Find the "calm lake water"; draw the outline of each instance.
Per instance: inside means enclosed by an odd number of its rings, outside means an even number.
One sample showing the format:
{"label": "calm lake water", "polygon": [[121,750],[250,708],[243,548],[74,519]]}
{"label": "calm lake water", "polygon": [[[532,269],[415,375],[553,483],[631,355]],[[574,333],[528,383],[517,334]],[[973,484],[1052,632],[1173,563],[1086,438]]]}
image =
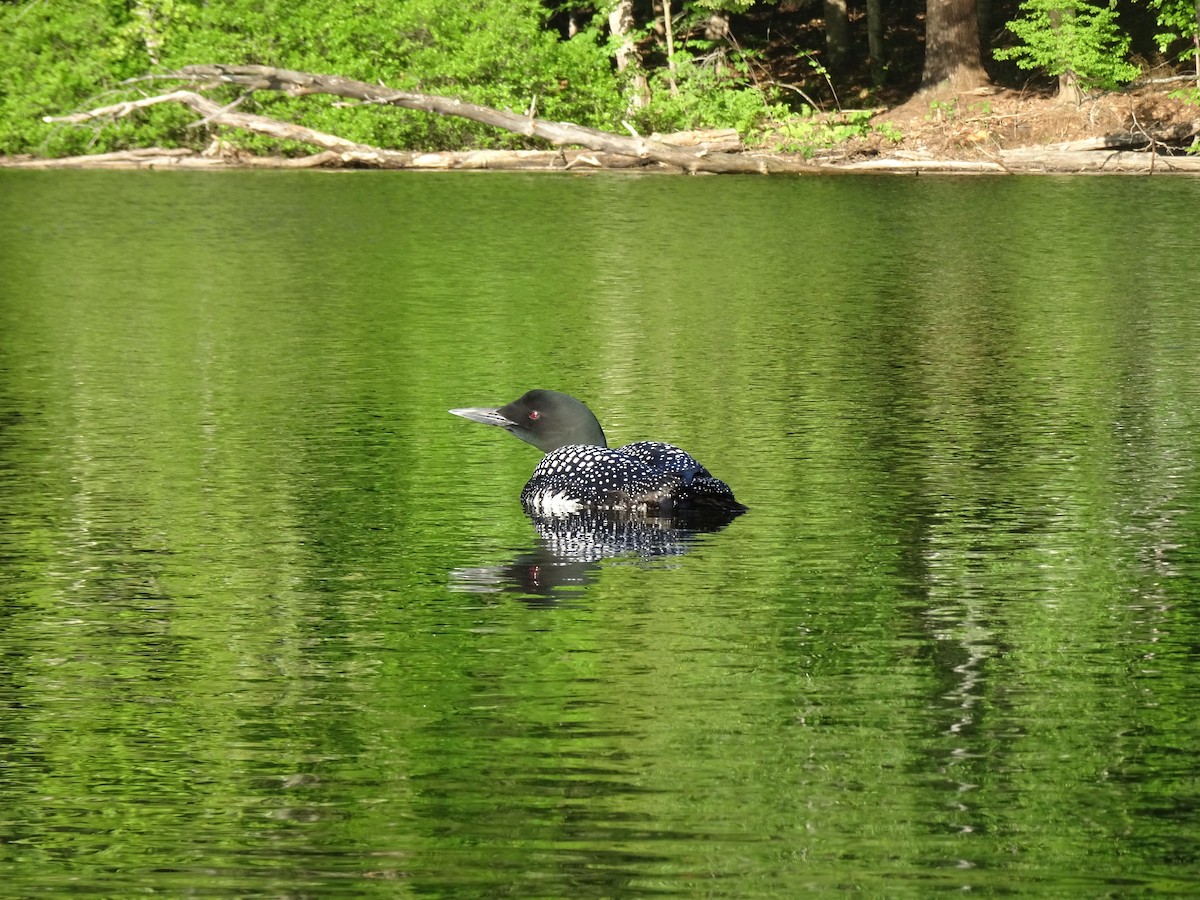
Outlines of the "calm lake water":
{"label": "calm lake water", "polygon": [[[350,173],[0,173],[0,880],[13,895],[602,897],[655,895],[759,897],[852,890],[895,897],[960,892],[1090,896],[1195,894],[1200,888],[1200,335],[1199,180],[1124,178],[702,178]],[[751,511],[719,531],[658,533],[641,545],[539,534],[516,499],[539,454],[506,434],[447,415],[447,408],[505,403],[533,386],[569,391],[593,406],[614,445],[649,438],[678,442],[729,483]]]}

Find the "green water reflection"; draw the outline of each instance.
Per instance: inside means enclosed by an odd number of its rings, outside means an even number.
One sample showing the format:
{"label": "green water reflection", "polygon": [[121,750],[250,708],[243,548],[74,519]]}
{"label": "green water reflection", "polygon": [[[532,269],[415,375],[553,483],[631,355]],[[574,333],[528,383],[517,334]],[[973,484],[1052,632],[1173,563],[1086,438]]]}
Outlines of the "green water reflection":
{"label": "green water reflection", "polygon": [[[1200,867],[1197,708],[1200,330],[1191,221],[1200,182],[1162,179],[704,179],[346,174],[0,173],[0,873],[18,894],[380,895],[542,896],[674,893],[740,897],[856,889],[887,896],[967,889],[1071,894],[1194,892]],[[721,531],[690,535],[667,554],[589,559],[552,590],[538,589],[552,560],[515,499],[538,456],[529,446],[446,415],[447,408],[507,401],[533,386],[567,389],[592,404],[614,444],[655,437],[689,448],[753,510]]]}

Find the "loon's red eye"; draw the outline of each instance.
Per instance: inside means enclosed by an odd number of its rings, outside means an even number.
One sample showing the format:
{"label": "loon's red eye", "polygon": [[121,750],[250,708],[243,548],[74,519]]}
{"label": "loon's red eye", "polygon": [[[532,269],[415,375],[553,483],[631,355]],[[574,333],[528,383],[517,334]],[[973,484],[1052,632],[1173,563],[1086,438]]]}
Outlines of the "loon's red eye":
{"label": "loon's red eye", "polygon": [[529,413],[529,419],[536,420],[540,418],[540,411],[534,410]]}

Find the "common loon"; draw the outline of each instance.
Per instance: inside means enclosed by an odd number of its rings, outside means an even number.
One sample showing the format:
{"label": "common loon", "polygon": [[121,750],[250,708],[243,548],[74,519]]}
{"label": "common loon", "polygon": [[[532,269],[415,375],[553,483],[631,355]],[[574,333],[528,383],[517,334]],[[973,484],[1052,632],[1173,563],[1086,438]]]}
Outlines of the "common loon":
{"label": "common loon", "polygon": [[547,390],[532,390],[502,408],[453,408],[448,412],[479,423],[502,427],[518,438],[539,448],[546,454],[523,489],[520,499],[527,509],[543,515],[573,514],[586,509],[606,510],[649,515],[671,515],[690,512],[735,515],[746,510],[723,481],[715,478],[687,452],[670,444],[652,441],[635,442],[618,449],[608,449],[604,433],[595,415],[583,402],[564,393]]}

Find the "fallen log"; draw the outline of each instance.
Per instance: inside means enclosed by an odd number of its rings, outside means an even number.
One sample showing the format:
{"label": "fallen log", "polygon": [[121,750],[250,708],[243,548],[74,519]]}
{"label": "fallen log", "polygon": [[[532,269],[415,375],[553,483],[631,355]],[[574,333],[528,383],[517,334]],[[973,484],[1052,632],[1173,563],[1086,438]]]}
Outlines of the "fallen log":
{"label": "fallen log", "polygon": [[692,130],[667,134],[653,133],[649,139],[679,147],[700,147],[710,151],[737,152],[744,150],[744,145],[736,129],[708,129]]}
{"label": "fallen log", "polygon": [[404,91],[336,76],[309,73],[263,66],[240,66],[210,64],[185,67],[165,77],[205,87],[235,85],[250,90],[275,90],[297,96],[317,93],[328,94],[362,102],[393,106],[465,118],[515,133],[544,140],[555,146],[580,146],[602,153],[672,166],[690,172],[771,174],[778,173],[812,174],[826,169],[801,158],[766,154],[726,153],[705,145],[692,149],[645,137],[618,135],[565,122],[557,122],[495,109],[454,98]]}
{"label": "fallen log", "polygon": [[377,154],[385,155],[389,152],[302,126],[262,116],[234,111],[232,104],[224,107],[193,91],[179,90],[172,92],[120,103],[66,116],[44,117],[44,121],[51,123],[81,124],[102,118],[118,118],[128,116],[137,110],[164,103],[178,103],[189,107],[205,118],[191,127],[207,124],[219,124],[251,131],[282,139],[305,143],[340,153]]}
{"label": "fallen log", "polygon": [[[141,149],[63,158],[3,158],[4,167],[41,169],[58,168],[147,168],[186,165],[192,158],[200,159],[194,151],[184,148],[147,148]],[[221,160],[203,160],[210,167],[221,164]]]}
{"label": "fallen log", "polygon": [[[920,174],[1200,174],[1200,158],[1152,154],[1148,152],[1050,151],[1040,147],[998,151],[992,159],[943,159],[905,154],[829,163],[821,169],[833,173]],[[256,156],[242,153],[201,154],[191,150],[153,148],[55,159],[21,158],[0,158],[0,167],[48,169],[57,168],[159,169],[284,168],[346,167],[356,162],[353,154],[326,151],[303,157]],[[652,164],[628,157],[581,150],[537,151],[478,150],[474,151],[402,154],[394,152],[389,160],[364,159],[361,164],[379,168],[423,170],[564,171],[581,172],[645,167]]]}
{"label": "fallen log", "polygon": [[1144,151],[1109,151],[1095,150],[1059,151],[1042,148],[1023,148],[998,152],[997,157],[1008,171],[1023,173],[1092,173],[1191,174],[1200,173],[1200,156],[1172,156]]}
{"label": "fallen log", "polygon": [[634,158],[606,154],[585,156],[583,152],[517,150],[509,151],[487,150],[439,153],[389,150],[346,140],[338,136],[263,116],[239,112],[192,91],[179,90],[69,115],[45,118],[49,122],[81,124],[103,118],[117,118],[130,115],[137,110],[164,103],[177,103],[187,106],[204,117],[196,126],[210,124],[222,125],[324,148],[324,152],[296,159],[277,157],[267,158],[235,153],[214,160],[211,153],[200,157],[187,150],[154,150],[67,158],[62,160],[10,161],[10,165],[18,167],[82,167],[159,168],[170,165],[182,168],[210,167],[224,163],[256,167],[303,168],[330,165],[354,165],[398,169],[537,169],[588,166],[599,168],[624,168],[645,164]]}
{"label": "fallen log", "polygon": [[943,173],[974,174],[1005,174],[1010,171],[1000,163],[990,160],[970,160],[917,158],[910,156],[896,155],[879,157],[840,164],[839,168],[848,171],[884,173],[936,174]]}
{"label": "fallen log", "polygon": [[389,152],[386,159],[372,154],[326,151],[302,157],[261,156],[219,149],[215,152],[200,153],[187,149],[144,148],[136,150],[48,159],[28,157],[0,157],[0,168],[56,169],[92,168],[105,169],[169,169],[268,168],[293,169],[329,167],[342,168],[360,165],[383,169],[438,170],[546,171],[588,171],[642,168],[652,164],[628,157],[581,150],[538,151],[534,150],[501,151],[491,150],[428,152]]}
{"label": "fallen log", "polygon": [[[186,67],[162,77],[201,86],[235,85],[248,91],[273,90],[296,96],[327,94],[363,102],[458,116],[560,146],[582,146],[607,157],[628,157],[643,164],[659,163],[693,173],[811,174],[827,170],[800,157],[763,154],[731,154],[714,148],[722,143],[701,141],[693,148],[639,136],[628,137],[578,125],[511,113],[448,97],[398,90],[343,77],[294,71],[268,66],[234,66],[216,64]],[[228,125],[314,145],[340,153],[344,161],[403,169],[414,154],[356,144],[338,137],[261,116],[235,112],[233,105],[224,108],[193,91],[175,91],[166,94],[67,116],[47,116],[46,121],[85,122],[106,115],[128,115],[136,109],[164,102],[182,102],[204,116],[204,124]]]}
{"label": "fallen log", "polygon": [[[215,168],[221,166],[295,168],[356,166],[397,169],[574,170],[666,167],[693,173],[847,173],[851,172],[952,173],[1132,172],[1145,173],[1200,172],[1200,159],[1144,152],[1125,152],[1130,139],[1119,135],[1051,147],[998,151],[971,159],[939,159],[923,154],[904,154],[866,159],[807,159],[795,154],[737,152],[742,142],[732,129],[664,135],[627,136],[490,108],[452,98],[402,91],[345,78],[267,67],[212,64],[189,66],[161,78],[180,80],[197,87],[238,86],[246,91],[238,100],[223,106],[193,90],[180,90],[45,120],[78,124],[106,117],[119,117],[156,104],[172,102],[188,106],[202,117],[193,127],[215,124],[247,130],[316,147],[320,152],[301,158],[258,157],[234,151],[198,154],[190,151],[156,149],[55,160],[3,160],[0,164],[21,167]],[[315,93],[329,94],[369,104],[389,105],[461,117],[543,140],[562,149],[555,150],[479,151],[429,153],[391,150],[358,143],[299,125],[238,111],[236,107],[253,91],[272,90],[299,96]],[[1156,147],[1166,139],[1178,140],[1195,133],[1200,123],[1190,123],[1142,135],[1142,146]]]}
{"label": "fallen log", "polygon": [[1133,131],[1117,133],[1048,145],[1044,149],[1048,151],[1071,151],[1130,150],[1144,148],[1153,144],[1157,145],[1178,146],[1195,139],[1200,132],[1200,120],[1188,123],[1180,123],[1172,126],[1144,131]]}

